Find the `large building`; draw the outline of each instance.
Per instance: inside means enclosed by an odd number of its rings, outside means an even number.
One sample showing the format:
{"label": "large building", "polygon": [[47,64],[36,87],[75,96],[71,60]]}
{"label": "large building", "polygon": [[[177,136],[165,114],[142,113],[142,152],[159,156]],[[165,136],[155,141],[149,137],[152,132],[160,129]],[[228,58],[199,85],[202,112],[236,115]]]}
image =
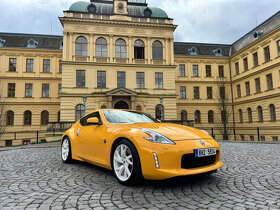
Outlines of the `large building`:
{"label": "large building", "polygon": [[[166,13],[159,8],[149,7],[145,0],[92,0],[88,2],[75,2],[60,19],[63,26],[63,36],[0,33],[0,71],[1,101],[6,114],[6,131],[45,130],[47,122],[64,121],[75,121],[87,112],[101,108],[126,108],[140,110],[160,119],[169,120],[193,120],[196,127],[212,128],[225,126],[234,128],[235,139],[278,141],[279,133],[271,128],[279,125],[280,111],[280,12],[277,13],[231,45],[174,42],[173,33],[176,27]],[[252,131],[251,128],[261,127],[267,129],[258,138],[256,131]],[[234,135],[230,135],[229,139],[233,139]]]}

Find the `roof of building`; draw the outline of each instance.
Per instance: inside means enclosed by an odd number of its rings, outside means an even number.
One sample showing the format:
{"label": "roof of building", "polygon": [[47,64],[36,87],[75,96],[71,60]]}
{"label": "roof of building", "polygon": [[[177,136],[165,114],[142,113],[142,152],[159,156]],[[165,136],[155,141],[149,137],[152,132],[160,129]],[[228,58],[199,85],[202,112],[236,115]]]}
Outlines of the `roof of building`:
{"label": "roof of building", "polygon": [[63,38],[62,36],[50,35],[29,34],[10,33],[0,33],[0,39],[4,40],[4,43],[2,47],[13,48],[25,48],[29,47],[30,43],[30,40],[34,40],[35,44],[37,42],[36,47],[32,47],[30,48],[43,49],[60,50],[62,46],[62,42]]}
{"label": "roof of building", "polygon": [[[175,42],[174,43],[174,52],[175,56],[207,56],[222,57],[226,57],[230,56],[230,51],[231,45],[217,44],[197,43],[196,43]],[[220,53],[219,53],[216,51],[220,49]]]}
{"label": "roof of building", "polygon": [[[88,8],[90,5],[94,5],[96,8],[96,10],[95,14],[106,15],[113,15],[114,13],[113,1],[111,0],[92,0],[91,2],[81,1],[76,2],[71,5],[69,9],[69,13],[70,12],[89,13]],[[152,14],[151,13],[151,18],[162,18],[167,19],[168,17],[167,13],[163,10],[159,8],[153,7],[147,7],[147,4],[143,1],[128,1],[127,9],[128,11],[128,16],[137,17],[145,17],[144,12],[147,8],[151,10]]]}

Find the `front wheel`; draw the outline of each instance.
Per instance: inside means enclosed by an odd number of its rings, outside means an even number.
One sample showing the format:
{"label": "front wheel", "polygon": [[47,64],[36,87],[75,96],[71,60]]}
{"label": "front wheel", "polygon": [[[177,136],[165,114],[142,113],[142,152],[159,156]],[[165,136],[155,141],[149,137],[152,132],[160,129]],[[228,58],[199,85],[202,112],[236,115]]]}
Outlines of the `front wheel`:
{"label": "front wheel", "polygon": [[140,160],[138,153],[134,145],[130,142],[126,140],[122,140],[115,146],[113,150],[112,161],[113,170],[116,178],[121,184],[126,185],[133,185],[137,184],[141,180],[142,176]]}
{"label": "front wheel", "polygon": [[65,138],[62,143],[61,148],[61,157],[63,162],[66,163],[70,163],[72,162],[72,158],[71,145],[70,140],[67,138]]}

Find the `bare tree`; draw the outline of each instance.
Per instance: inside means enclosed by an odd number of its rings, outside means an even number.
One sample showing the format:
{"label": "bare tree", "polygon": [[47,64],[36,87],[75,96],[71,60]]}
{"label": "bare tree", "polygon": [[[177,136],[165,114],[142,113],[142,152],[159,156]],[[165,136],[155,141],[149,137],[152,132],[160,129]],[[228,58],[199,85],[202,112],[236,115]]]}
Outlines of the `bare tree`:
{"label": "bare tree", "polygon": [[223,140],[229,140],[229,136],[231,133],[230,126],[230,122],[229,122],[231,114],[231,108],[230,97],[229,93],[226,88],[227,81],[226,81],[224,77],[219,77],[219,79],[217,81],[218,87],[216,97],[218,101],[217,104],[219,112],[221,116],[221,120],[217,120],[216,122],[216,126],[218,129],[220,133],[223,137]]}

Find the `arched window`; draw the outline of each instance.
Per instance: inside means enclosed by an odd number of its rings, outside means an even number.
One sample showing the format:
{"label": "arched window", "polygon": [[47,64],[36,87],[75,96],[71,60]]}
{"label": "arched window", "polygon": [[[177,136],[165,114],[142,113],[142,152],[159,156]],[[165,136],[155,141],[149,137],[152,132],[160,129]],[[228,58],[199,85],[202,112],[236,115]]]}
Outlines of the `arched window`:
{"label": "arched window", "polygon": [[102,104],[101,109],[107,109],[107,108],[104,104],[103,106]]}
{"label": "arched window", "polygon": [[258,114],[259,122],[263,122],[263,110],[261,106],[258,106],[257,111],[258,109]]}
{"label": "arched window", "polygon": [[248,122],[251,123],[253,122],[252,111],[252,109],[250,108],[247,109],[248,115]]}
{"label": "arched window", "polygon": [[135,40],[134,47],[134,58],[137,59],[145,59],[145,45],[143,41],[141,40],[137,40],[136,42]]}
{"label": "arched window", "polygon": [[14,112],[10,110],[8,112],[7,110],[6,117],[6,125],[9,126],[14,125]]}
{"label": "arched window", "polygon": [[243,123],[243,113],[241,109],[239,109],[238,113],[239,111],[239,122],[242,123]]}
{"label": "arched window", "polygon": [[58,114],[57,118],[57,122],[60,122],[61,116],[61,111],[59,111]]}
{"label": "arched window", "polygon": [[208,115],[208,123],[214,123],[214,114],[213,110],[209,110]]}
{"label": "arched window", "polygon": [[276,121],[276,110],[274,105],[272,104],[269,105],[270,115],[270,120],[272,121]]}
{"label": "arched window", "polygon": [[108,57],[107,41],[106,39],[102,38],[98,38],[96,41],[96,57],[102,57],[104,58]]}
{"label": "arched window", "polygon": [[47,125],[49,121],[49,112],[45,110],[41,112],[41,125]]}
{"label": "arched window", "polygon": [[75,117],[76,121],[77,121],[85,115],[85,106],[82,104],[78,104],[76,107],[76,115],[75,113],[76,119]]}
{"label": "arched window", "polygon": [[201,112],[198,110],[196,110],[194,114],[195,122],[196,123],[201,123]]}
{"label": "arched window", "polygon": [[155,113],[156,119],[160,119],[158,120],[164,119],[164,106],[162,104],[158,104],[155,109]]}
{"label": "arched window", "polygon": [[137,105],[136,110],[142,112],[142,108],[141,105]]}
{"label": "arched window", "polygon": [[182,110],[181,113],[181,121],[187,121],[187,111],[186,110]]}
{"label": "arched window", "polygon": [[28,110],[24,112],[24,125],[31,125],[32,123],[32,115],[31,111]]}
{"label": "arched window", "polygon": [[127,58],[127,49],[126,42],[122,39],[118,39],[115,44],[116,58]]}
{"label": "arched window", "polygon": [[85,37],[81,36],[77,38],[76,41],[76,54],[74,55],[79,56],[87,56],[88,54],[88,46],[87,39]]}
{"label": "arched window", "polygon": [[155,41],[154,43],[153,41],[152,48],[153,56],[153,60],[163,60],[163,46],[161,42],[159,41]]}

